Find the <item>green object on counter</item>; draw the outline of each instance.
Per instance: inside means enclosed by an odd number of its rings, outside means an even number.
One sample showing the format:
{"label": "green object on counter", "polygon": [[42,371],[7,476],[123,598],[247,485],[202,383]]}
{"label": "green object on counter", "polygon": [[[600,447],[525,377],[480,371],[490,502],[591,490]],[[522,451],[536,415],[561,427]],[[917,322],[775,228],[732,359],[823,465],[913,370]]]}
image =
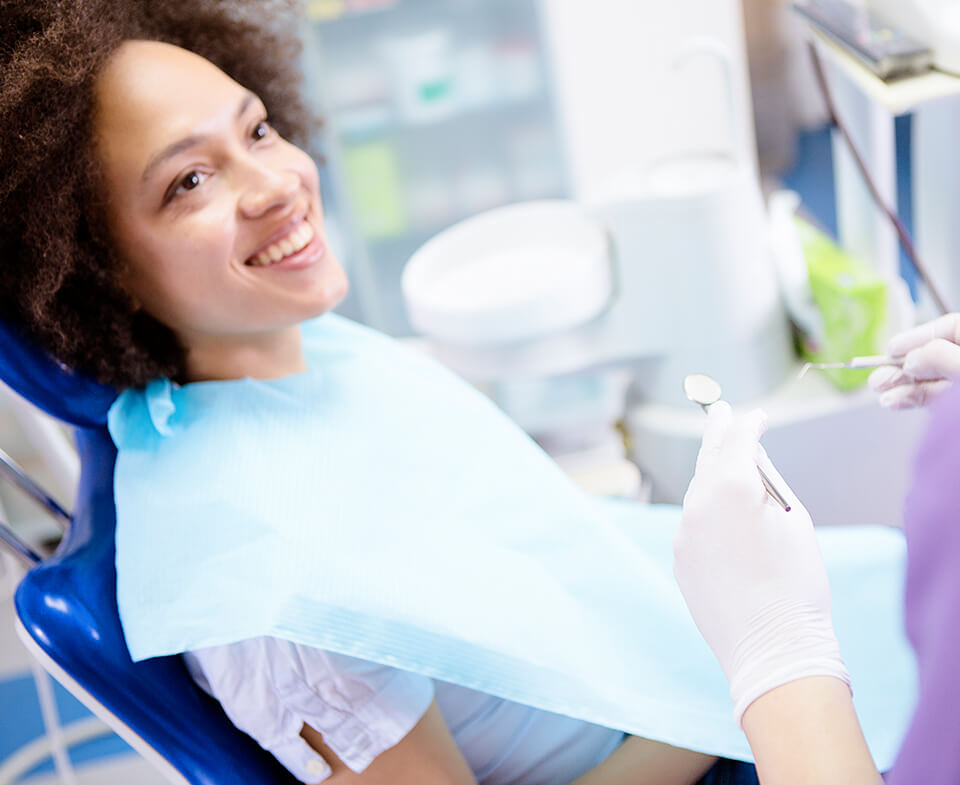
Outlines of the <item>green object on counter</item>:
{"label": "green object on counter", "polygon": [[400,234],[406,230],[407,221],[403,203],[401,180],[395,155],[390,145],[384,142],[372,142],[353,146],[346,151],[345,168],[351,200],[358,226],[362,234],[368,239],[384,239]]}
{"label": "green object on counter", "polygon": [[[795,218],[806,261],[813,298],[822,317],[823,332],[819,346],[802,346],[801,353],[812,362],[842,362],[856,356],[881,354],[887,318],[887,286],[883,279],[867,264],[844,251],[828,236],[805,220]],[[870,370],[835,369],[822,371],[838,389],[849,390],[862,386],[870,374]]]}

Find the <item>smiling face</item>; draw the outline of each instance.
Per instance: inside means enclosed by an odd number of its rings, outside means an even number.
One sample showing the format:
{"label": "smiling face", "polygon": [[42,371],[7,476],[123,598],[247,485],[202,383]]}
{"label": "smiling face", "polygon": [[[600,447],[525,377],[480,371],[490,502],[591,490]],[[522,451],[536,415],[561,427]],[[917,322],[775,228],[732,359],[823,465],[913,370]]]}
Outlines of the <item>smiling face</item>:
{"label": "smiling face", "polygon": [[111,59],[98,80],[96,110],[97,151],[108,199],[108,221],[113,242],[125,262],[123,285],[143,310],[173,330],[187,351],[188,380],[278,376],[303,369],[297,324],[335,307],[346,294],[346,276],[326,244],[316,166],[306,153],[282,139],[271,126],[260,100],[205,59],[180,48],[157,42],[127,41]]}

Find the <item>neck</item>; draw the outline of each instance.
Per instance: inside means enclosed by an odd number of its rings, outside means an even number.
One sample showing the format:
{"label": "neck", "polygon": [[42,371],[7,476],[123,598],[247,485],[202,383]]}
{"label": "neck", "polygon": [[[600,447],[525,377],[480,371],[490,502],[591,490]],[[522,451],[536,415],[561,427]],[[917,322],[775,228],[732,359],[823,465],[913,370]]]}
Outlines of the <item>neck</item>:
{"label": "neck", "polygon": [[233,380],[249,377],[257,379],[273,379],[306,371],[306,362],[302,352],[300,328],[296,325],[289,328],[265,334],[233,337],[213,336],[201,338],[194,338],[187,343],[186,376],[188,382]]}

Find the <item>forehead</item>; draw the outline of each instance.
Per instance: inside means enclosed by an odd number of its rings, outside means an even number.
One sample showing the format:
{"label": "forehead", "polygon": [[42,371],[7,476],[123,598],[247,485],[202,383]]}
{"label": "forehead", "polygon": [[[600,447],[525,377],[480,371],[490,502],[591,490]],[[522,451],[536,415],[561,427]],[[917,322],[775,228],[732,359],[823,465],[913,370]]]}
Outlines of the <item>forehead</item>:
{"label": "forehead", "polygon": [[126,41],[113,55],[98,78],[96,88],[96,129],[100,154],[110,170],[117,161],[132,165],[145,161],[160,148],[185,136],[209,130],[226,116],[230,118],[246,91],[209,61],[191,52],[165,43],[149,41]]}

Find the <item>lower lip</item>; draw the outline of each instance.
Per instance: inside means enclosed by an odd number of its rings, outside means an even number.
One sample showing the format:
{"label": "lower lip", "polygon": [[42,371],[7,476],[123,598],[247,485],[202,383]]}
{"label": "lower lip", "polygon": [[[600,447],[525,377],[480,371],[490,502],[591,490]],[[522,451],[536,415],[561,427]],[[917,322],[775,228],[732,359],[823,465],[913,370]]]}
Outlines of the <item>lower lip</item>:
{"label": "lower lip", "polygon": [[314,234],[309,243],[297,252],[269,265],[246,265],[258,270],[282,270],[287,271],[301,269],[311,266],[322,258],[325,254],[325,246],[320,240],[319,234],[314,229]]}

